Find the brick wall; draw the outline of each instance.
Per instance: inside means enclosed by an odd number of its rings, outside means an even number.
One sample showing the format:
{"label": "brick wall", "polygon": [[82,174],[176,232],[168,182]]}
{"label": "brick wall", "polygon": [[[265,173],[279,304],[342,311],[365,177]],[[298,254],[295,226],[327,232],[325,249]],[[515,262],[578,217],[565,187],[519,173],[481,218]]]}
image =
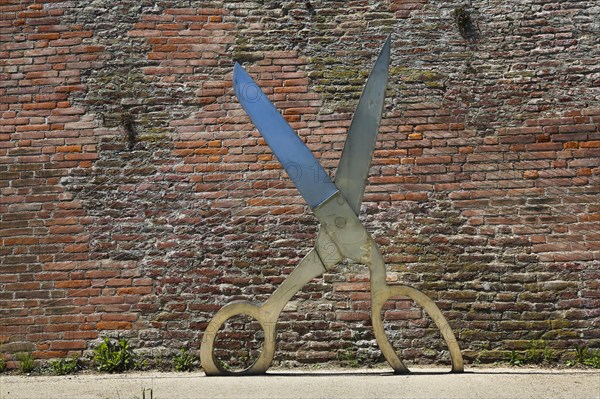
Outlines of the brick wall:
{"label": "brick wall", "polygon": [[[344,2],[319,1],[198,1],[188,0],[96,2],[8,0],[0,6],[0,349],[10,361],[16,351],[30,350],[40,359],[83,353],[101,336],[124,336],[146,356],[169,355],[182,346],[198,348],[207,322],[221,306],[237,298],[264,302],[315,242],[316,220],[238,104],[230,88],[233,61],[242,62],[333,176],[351,116],[376,53],[389,32],[393,34],[392,61],[385,111],[361,217],[385,253],[390,281],[410,284],[434,298],[457,333],[467,362],[502,360],[509,351],[528,348],[532,339],[544,339],[561,354],[581,343],[599,347],[600,205],[600,9],[594,0],[468,1],[401,0]],[[347,364],[383,361],[370,328],[368,278],[365,266],[346,263],[305,287],[281,315],[276,361],[289,365],[327,360]],[[408,362],[449,362],[436,328],[410,301],[400,299],[385,306],[386,328]],[[256,323],[239,317],[220,338],[221,357],[252,358],[256,344],[240,344],[239,338],[257,339]]]}

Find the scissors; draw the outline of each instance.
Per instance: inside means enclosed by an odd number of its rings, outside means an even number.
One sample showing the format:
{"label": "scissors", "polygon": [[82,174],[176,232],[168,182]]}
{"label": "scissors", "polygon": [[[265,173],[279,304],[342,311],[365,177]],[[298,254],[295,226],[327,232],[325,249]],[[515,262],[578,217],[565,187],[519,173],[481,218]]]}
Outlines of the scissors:
{"label": "scissors", "polygon": [[[388,37],[369,76],[360,98],[348,132],[334,182],[329,177],[312,153],[245,70],[236,62],[234,69],[233,82],[235,94],[240,103],[320,222],[320,226],[315,245],[278,289],[260,306],[247,301],[235,301],[226,305],[218,311],[208,325],[203,336],[201,348],[201,363],[206,375],[252,375],[265,373],[273,359],[275,351],[276,325],[279,315],[286,304],[303,286],[332,268],[345,258],[367,265],[370,271],[370,285],[372,306],[371,317],[376,340],[385,358],[396,373],[409,373],[408,369],[400,359],[386,336],[381,313],[384,303],[392,297],[402,296],[409,297],[431,317],[440,331],[447,345],[452,361],[452,372],[464,372],[463,360],[455,335],[437,305],[423,293],[406,285],[387,285],[385,263],[378,246],[358,218],[383,109],[390,58],[391,37]],[[214,343],[218,330],[229,318],[242,314],[252,317],[258,321],[264,331],[264,340],[261,354],[251,366],[239,371],[227,370],[214,356]]]}

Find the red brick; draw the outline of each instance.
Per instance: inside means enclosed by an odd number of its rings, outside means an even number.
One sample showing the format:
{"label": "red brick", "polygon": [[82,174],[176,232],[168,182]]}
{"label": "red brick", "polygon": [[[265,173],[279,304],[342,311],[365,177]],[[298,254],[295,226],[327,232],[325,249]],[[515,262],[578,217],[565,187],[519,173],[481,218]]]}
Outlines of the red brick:
{"label": "red brick", "polygon": [[50,349],[55,350],[77,350],[86,349],[87,347],[87,342],[84,340],[80,340],[76,341],[54,341],[50,342]]}
{"label": "red brick", "polygon": [[79,161],[90,160],[95,160],[99,157],[97,153],[81,153],[69,152],[71,153],[66,153],[64,157],[66,161],[67,160],[75,160]]}
{"label": "red brick", "polygon": [[369,320],[370,316],[368,312],[341,312],[341,311],[336,313],[336,315],[338,320],[347,321],[352,321]]}
{"label": "red brick", "polygon": [[436,156],[432,157],[422,157],[416,158],[416,162],[418,165],[429,164],[447,164],[452,162],[452,157],[450,156]]}
{"label": "red brick", "polygon": [[597,141],[589,141],[580,143],[580,147],[583,148],[600,148],[600,140],[595,140]]}
{"label": "red brick", "polygon": [[399,320],[420,319],[422,316],[422,312],[418,309],[414,310],[389,310],[384,312],[384,320]]}
{"label": "red brick", "polygon": [[96,329],[99,330],[129,330],[133,327],[131,322],[121,321],[101,321],[96,324]]}
{"label": "red brick", "polygon": [[129,287],[121,288],[117,289],[118,295],[139,295],[148,294],[152,293],[152,287],[150,286],[142,286],[140,287]]}
{"label": "red brick", "polygon": [[64,339],[69,340],[84,340],[89,341],[97,338],[99,334],[98,333],[97,331],[66,331],[62,334],[64,335]]}
{"label": "red brick", "polygon": [[337,291],[366,291],[370,290],[370,283],[368,282],[358,282],[356,283],[340,283],[335,285],[334,288]]}
{"label": "red brick", "polygon": [[408,201],[426,201],[430,198],[429,197],[428,193],[406,193],[405,198]]}
{"label": "red brick", "polygon": [[56,152],[80,152],[83,150],[82,149],[81,145],[72,145],[68,146],[62,146],[56,147]]}
{"label": "red brick", "polygon": [[538,244],[533,246],[532,249],[533,252],[553,252],[570,251],[571,247],[569,243],[553,243],[551,244]]}
{"label": "red brick", "polygon": [[50,109],[56,108],[56,102],[42,102],[40,103],[35,103],[23,104],[23,109],[26,110],[48,109]]}
{"label": "red brick", "polygon": [[85,85],[82,84],[78,85],[69,85],[57,86],[56,89],[57,92],[69,92],[82,91],[86,89],[88,87]]}
{"label": "red brick", "polygon": [[568,133],[589,132],[593,132],[598,130],[597,126],[592,124],[583,124],[581,125],[573,125],[559,126],[559,132],[562,133]]}
{"label": "red brick", "polygon": [[511,128],[501,129],[499,132],[500,135],[521,135],[538,134],[542,133],[542,129],[543,128],[534,126],[532,127],[523,127]]}
{"label": "red brick", "polygon": [[55,283],[55,287],[58,288],[79,288],[88,287],[92,284],[90,280],[68,280],[66,281],[59,281]]}
{"label": "red brick", "polygon": [[40,283],[38,282],[18,282],[20,283],[5,284],[5,288],[8,292],[13,291],[23,291],[36,290],[40,289]]}
{"label": "red brick", "polygon": [[106,286],[130,286],[132,281],[130,280],[132,279],[124,278],[111,278],[113,279],[109,279],[105,282]]}
{"label": "red brick", "polygon": [[414,130],[418,132],[425,131],[448,130],[449,130],[449,125],[447,124],[424,124],[422,125],[417,125]]}
{"label": "red brick", "polygon": [[102,314],[102,321],[123,321],[132,322],[137,320],[138,319],[138,315],[133,313],[125,313],[119,312],[121,313],[106,313]]}
{"label": "red brick", "polygon": [[4,245],[34,245],[39,243],[39,239],[36,237],[7,237],[9,238],[4,238]]}
{"label": "red brick", "polygon": [[75,225],[77,226],[51,226],[49,230],[51,234],[66,234],[79,233],[83,231],[83,226],[79,226]]}
{"label": "red brick", "polygon": [[90,288],[85,289],[71,290],[67,291],[67,295],[70,297],[95,297],[99,295],[101,291],[100,289]]}
{"label": "red brick", "polygon": [[138,286],[149,286],[153,285],[153,282],[154,280],[150,278],[138,278],[133,280],[133,285]]}

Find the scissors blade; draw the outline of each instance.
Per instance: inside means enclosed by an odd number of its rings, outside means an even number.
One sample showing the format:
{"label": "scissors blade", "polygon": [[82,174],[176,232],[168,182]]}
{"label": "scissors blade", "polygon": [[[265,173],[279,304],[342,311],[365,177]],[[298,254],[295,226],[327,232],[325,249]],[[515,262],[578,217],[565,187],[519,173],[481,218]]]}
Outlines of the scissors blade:
{"label": "scissors blade", "polygon": [[344,147],[335,178],[336,185],[354,212],[358,215],[362,201],[374,148],[383,110],[385,94],[388,78],[388,72],[390,60],[391,35],[390,34],[382,48],[361,95],[357,108],[354,114]]}
{"label": "scissors blade", "polygon": [[310,150],[302,141],[255,82],[240,65],[236,62],[233,78],[234,88],[237,98],[244,109],[304,198],[312,210],[338,191],[336,187]]}

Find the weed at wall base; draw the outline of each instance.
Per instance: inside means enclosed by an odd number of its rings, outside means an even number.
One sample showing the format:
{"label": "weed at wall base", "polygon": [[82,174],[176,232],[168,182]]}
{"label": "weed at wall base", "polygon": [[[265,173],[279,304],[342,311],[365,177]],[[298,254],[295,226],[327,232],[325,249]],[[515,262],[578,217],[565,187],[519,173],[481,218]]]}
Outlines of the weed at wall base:
{"label": "weed at wall base", "polygon": [[[558,365],[559,355],[556,351],[548,347],[547,343],[543,340],[533,340],[530,344],[530,348],[524,351],[517,351],[513,350],[506,356],[506,360],[511,366],[536,365],[544,365],[549,366]],[[574,349],[575,354],[575,358],[567,360],[564,364],[569,367],[576,366],[585,366],[595,368],[600,368],[600,349],[591,349],[587,346],[579,346]]]}
{"label": "weed at wall base", "polygon": [[50,362],[50,367],[54,375],[65,375],[72,374],[76,372],[78,368],[78,360],[76,356],[75,356],[70,359],[64,359],[54,360]]}
{"label": "weed at wall base", "polygon": [[22,352],[16,354],[16,358],[19,362],[19,367],[21,372],[25,374],[29,373],[34,370],[35,366],[35,360],[31,352]]}
{"label": "weed at wall base", "polygon": [[591,349],[587,346],[578,346],[575,350],[575,359],[567,361],[567,366],[571,366],[582,365],[598,369],[600,366],[600,349]]}
{"label": "weed at wall base", "polygon": [[176,371],[192,371],[194,368],[194,364],[198,358],[192,354],[188,352],[186,348],[182,348],[180,352],[174,357],[173,361],[174,367]]}
{"label": "weed at wall base", "polygon": [[102,343],[95,348],[93,358],[94,364],[99,371],[105,371],[110,373],[121,372],[132,369],[135,365],[134,354],[127,339],[121,339],[116,342],[107,337],[105,337]]}

